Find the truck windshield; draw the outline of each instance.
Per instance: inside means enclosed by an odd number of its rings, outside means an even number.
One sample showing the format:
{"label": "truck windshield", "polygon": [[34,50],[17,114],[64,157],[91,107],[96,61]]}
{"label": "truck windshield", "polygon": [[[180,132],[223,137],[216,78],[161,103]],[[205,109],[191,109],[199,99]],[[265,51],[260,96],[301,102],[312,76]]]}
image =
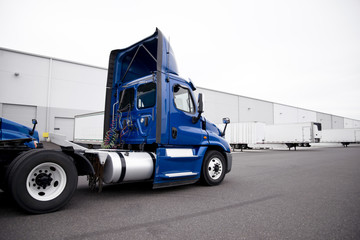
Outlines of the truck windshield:
{"label": "truck windshield", "polygon": [[119,111],[121,112],[130,111],[133,109],[134,101],[134,88],[129,88],[124,90],[119,94],[120,98]]}
{"label": "truck windshield", "polygon": [[140,109],[149,108],[155,106],[156,92],[156,85],[154,82],[150,82],[150,83],[143,84],[138,87],[137,92],[137,108]]}

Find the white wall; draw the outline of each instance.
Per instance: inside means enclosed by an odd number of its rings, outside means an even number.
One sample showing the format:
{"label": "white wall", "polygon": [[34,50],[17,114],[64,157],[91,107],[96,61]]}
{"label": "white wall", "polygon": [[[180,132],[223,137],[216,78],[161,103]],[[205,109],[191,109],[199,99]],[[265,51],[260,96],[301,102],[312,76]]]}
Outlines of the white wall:
{"label": "white wall", "polygon": [[[107,73],[106,69],[52,58],[19,52],[7,49],[0,48],[0,78],[1,82],[0,93],[0,117],[7,117],[14,121],[30,126],[24,122],[32,123],[30,117],[38,119],[38,123],[37,129],[41,138],[43,132],[54,132],[55,124],[55,118],[59,119],[64,118],[72,120],[75,115],[104,110]],[[20,109],[28,109],[32,107],[35,114],[28,114]]]}
{"label": "white wall", "polygon": [[340,129],[344,128],[344,119],[343,117],[335,116],[332,115],[332,129]]}
{"label": "white wall", "polygon": [[274,124],[291,123],[296,123],[298,120],[298,112],[297,108],[279,104],[274,104]]}
{"label": "white wall", "polygon": [[100,111],[104,110],[106,84],[107,74],[106,70],[62,61],[54,60],[52,65],[51,88],[50,92],[51,98],[50,107],[56,108],[75,109],[91,111]]}
{"label": "white wall", "polygon": [[354,120],[346,118],[344,120],[344,128],[354,128]]}
{"label": "white wall", "polygon": [[239,122],[262,122],[268,124],[273,124],[274,122],[274,114],[273,103],[265,101],[249,98],[240,96],[238,97],[239,105]]}
{"label": "white wall", "polygon": [[302,109],[299,108],[297,114],[297,118],[299,123],[302,122],[317,122],[317,115],[315,111],[308,110]]}
{"label": "white wall", "polygon": [[[46,106],[47,98],[49,63],[49,59],[8,51],[0,49],[0,78],[1,82],[0,93],[0,102],[4,103],[24,105],[41,106]],[[14,76],[17,72],[18,76]]]}
{"label": "white wall", "polygon": [[344,119],[344,128],[360,128],[360,121],[358,120],[351,119],[345,118]]}
{"label": "white wall", "polygon": [[238,113],[238,96],[222,92],[201,88],[197,88],[196,95],[199,93],[203,93],[204,111],[203,117],[204,116],[210,121],[215,124],[222,123],[222,118],[229,117],[231,122],[239,122]]}
{"label": "white wall", "polygon": [[331,129],[332,127],[332,118],[330,114],[321,113],[317,113],[317,122],[318,122],[322,124],[322,128],[325,129]]}
{"label": "white wall", "polygon": [[204,115],[207,119],[216,124],[222,123],[222,117],[229,117],[231,122],[235,123],[238,122],[262,122],[270,124],[274,123],[273,122],[273,103],[256,99],[241,96],[217,91],[203,88],[197,88],[196,95],[199,93],[203,93],[204,97]]}

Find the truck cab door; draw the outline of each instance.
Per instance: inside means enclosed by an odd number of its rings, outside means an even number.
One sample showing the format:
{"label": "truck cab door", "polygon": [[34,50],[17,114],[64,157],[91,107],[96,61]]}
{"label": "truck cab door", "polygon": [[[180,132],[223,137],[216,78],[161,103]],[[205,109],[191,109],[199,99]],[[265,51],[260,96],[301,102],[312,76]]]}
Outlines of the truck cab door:
{"label": "truck cab door", "polygon": [[204,136],[208,136],[207,135],[206,131],[202,129],[201,122],[200,120],[193,124],[192,118],[197,116],[197,109],[196,102],[191,89],[187,84],[174,78],[170,78],[170,94],[169,98],[170,100],[169,106],[170,104],[170,124],[169,128],[170,132],[169,139],[169,144],[172,145],[178,145],[176,146],[187,145],[193,146],[200,145],[204,140]]}
{"label": "truck cab door", "polygon": [[202,160],[207,148],[206,144],[207,140],[207,132],[202,129],[201,121],[193,123],[192,118],[197,116],[197,107],[195,104],[195,100],[190,87],[187,83],[174,77],[169,77],[169,90],[168,94],[169,104],[169,127],[168,131],[169,137],[169,145],[157,149],[156,163],[154,181],[154,188],[173,185],[180,185],[195,182],[200,178],[201,172]]}

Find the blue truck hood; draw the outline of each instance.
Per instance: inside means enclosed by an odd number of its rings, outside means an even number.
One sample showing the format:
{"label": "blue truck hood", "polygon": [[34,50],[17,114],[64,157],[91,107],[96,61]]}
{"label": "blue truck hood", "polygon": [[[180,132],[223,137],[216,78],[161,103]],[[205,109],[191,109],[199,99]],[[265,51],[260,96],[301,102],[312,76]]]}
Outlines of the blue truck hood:
{"label": "blue truck hood", "polygon": [[231,151],[230,146],[229,144],[221,134],[222,134],[222,130],[219,129],[216,125],[209,121],[204,118],[201,118],[206,121],[206,130],[208,134],[208,140],[210,145],[216,145],[223,148],[226,152],[230,152]]}
{"label": "blue truck hood", "polygon": [[3,118],[0,118],[0,141],[21,140],[23,140],[24,144],[31,148],[36,148],[34,141],[39,142],[39,138],[38,133],[36,130],[32,135],[30,133],[32,129],[23,125],[17,123]]}

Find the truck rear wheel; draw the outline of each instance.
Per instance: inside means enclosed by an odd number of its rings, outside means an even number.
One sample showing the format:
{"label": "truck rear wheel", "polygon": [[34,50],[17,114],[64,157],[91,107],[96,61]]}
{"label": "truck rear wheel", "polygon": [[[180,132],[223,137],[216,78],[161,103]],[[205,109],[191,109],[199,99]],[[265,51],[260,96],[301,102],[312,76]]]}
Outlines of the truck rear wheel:
{"label": "truck rear wheel", "polygon": [[78,176],[76,168],[72,160],[66,155],[60,152],[48,150],[44,150],[42,151],[32,151],[21,155],[14,160],[9,168],[7,179],[8,188],[12,196],[19,206],[31,213],[44,213],[56,211],[68,203],[72,197],[77,187]]}
{"label": "truck rear wheel", "polygon": [[208,152],[207,152],[204,158],[202,169],[201,181],[203,184],[211,186],[220,184],[223,180],[225,176],[226,170],[225,160],[223,155],[220,152],[212,150]]}

